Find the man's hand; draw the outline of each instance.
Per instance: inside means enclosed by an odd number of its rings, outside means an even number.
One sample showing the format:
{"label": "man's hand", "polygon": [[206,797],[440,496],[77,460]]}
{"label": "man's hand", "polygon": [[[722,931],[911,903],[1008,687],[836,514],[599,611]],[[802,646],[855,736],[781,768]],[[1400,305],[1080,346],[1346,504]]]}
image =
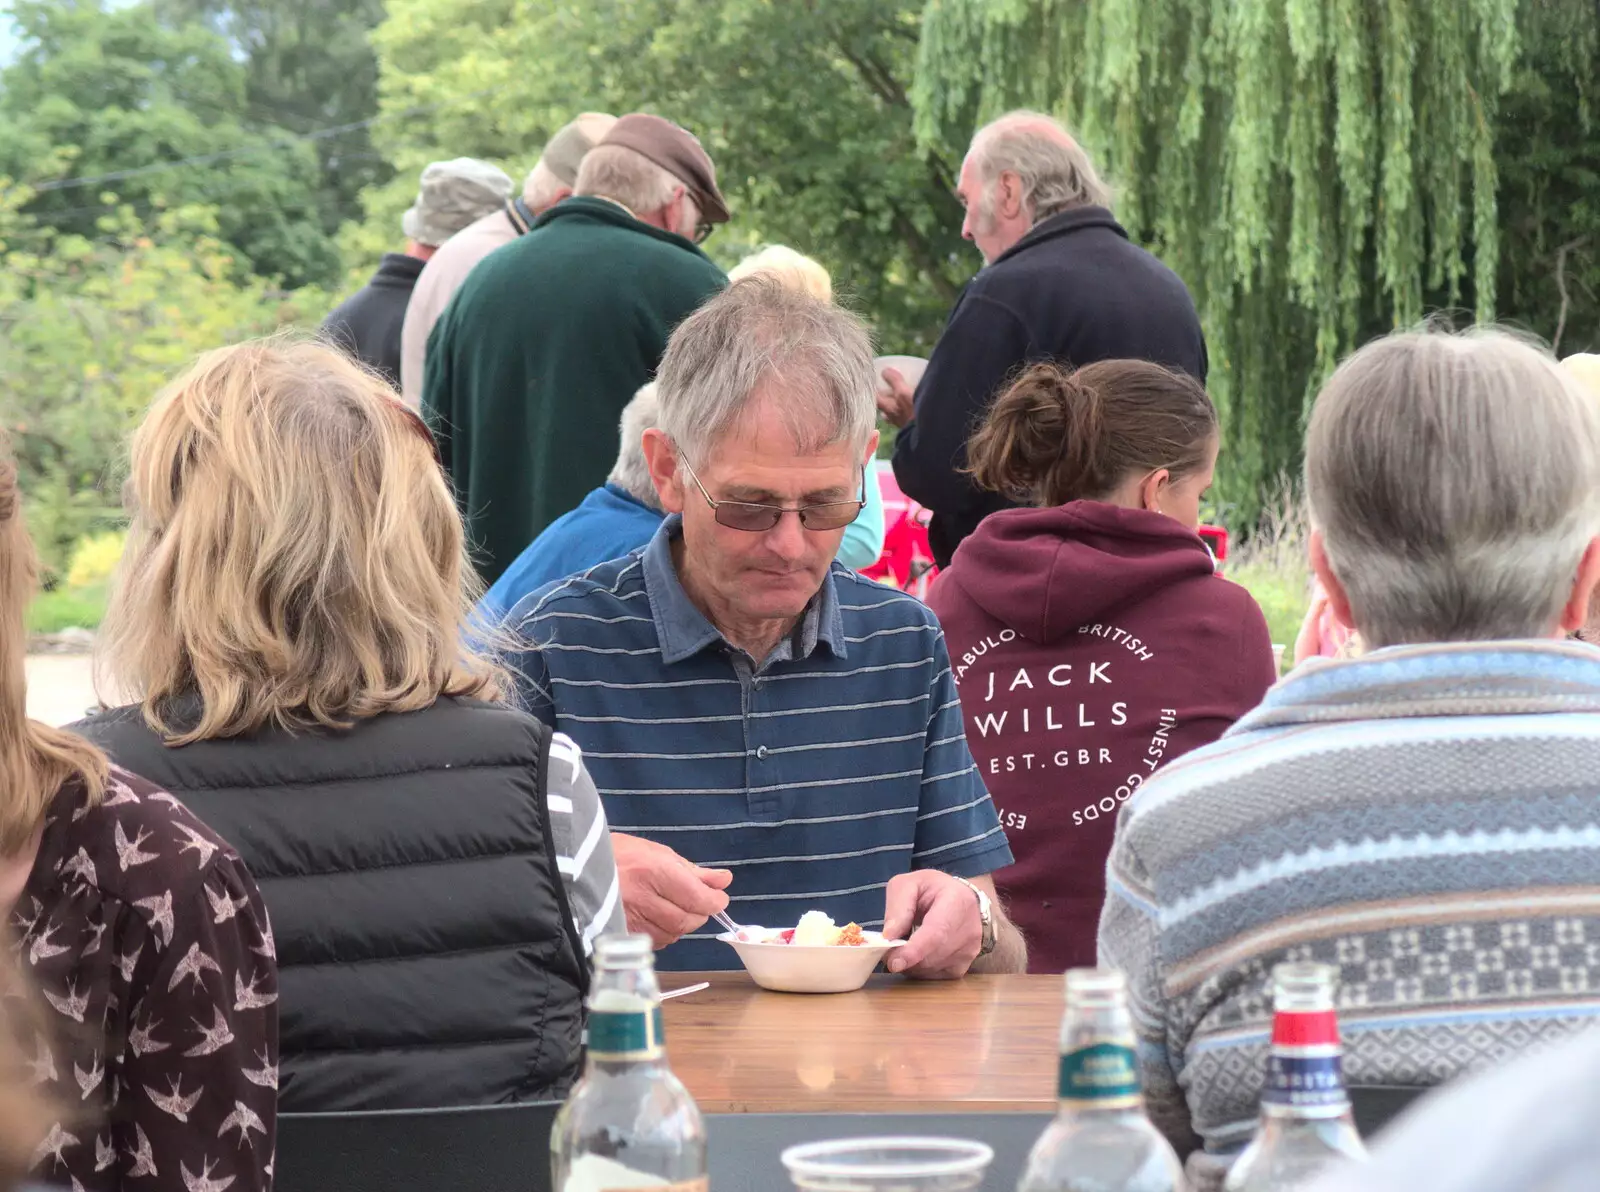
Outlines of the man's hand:
{"label": "man's hand", "polygon": [[884,937],[891,939],[909,938],[906,944],[888,954],[887,969],[922,979],[950,979],[963,977],[979,954],[982,944],[982,924],[978,902],[971,888],[942,871],[927,869],[894,876],[887,887]]}
{"label": "man's hand", "polygon": [[882,370],[881,377],[884,384],[877,389],[877,402],[879,411],[883,418],[897,428],[903,428],[914,419],[914,389],[897,369],[890,367]]}
{"label": "man's hand", "polygon": [[711,915],[725,909],[730,902],[724,891],[733,880],[730,870],[701,868],[665,846],[643,838],[613,832],[612,843],[629,931],[648,933],[656,950],[663,948],[704,924]]}

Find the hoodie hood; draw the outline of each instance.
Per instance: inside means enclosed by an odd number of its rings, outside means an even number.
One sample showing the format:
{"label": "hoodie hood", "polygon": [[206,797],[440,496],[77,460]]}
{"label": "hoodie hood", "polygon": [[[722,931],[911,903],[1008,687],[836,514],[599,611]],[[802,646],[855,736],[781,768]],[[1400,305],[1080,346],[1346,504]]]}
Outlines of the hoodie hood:
{"label": "hoodie hood", "polygon": [[1198,535],[1166,515],[1090,501],[1079,501],[1053,508],[1007,510],[988,516],[958,549],[945,582],[957,583],[980,608],[1030,641],[1047,644],[1088,624],[1099,622],[1175,583],[1215,574],[1212,556]]}

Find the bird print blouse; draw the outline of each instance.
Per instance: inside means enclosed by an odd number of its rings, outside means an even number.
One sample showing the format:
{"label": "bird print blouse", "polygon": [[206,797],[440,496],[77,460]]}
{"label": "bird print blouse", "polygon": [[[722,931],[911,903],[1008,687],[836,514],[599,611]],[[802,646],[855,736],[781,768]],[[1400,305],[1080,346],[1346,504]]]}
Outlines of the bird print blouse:
{"label": "bird print blouse", "polygon": [[41,1182],[84,1192],[267,1192],[272,1182],[278,1053],[277,977],[273,939],[261,895],[239,856],[173,797],[138,778],[114,769],[102,803],[90,808],[81,784],[63,786],[47,813],[37,859],[12,915],[22,971],[53,1012],[41,1009],[43,1032],[22,1046],[33,1079],[67,1109],[36,1152],[34,1174]]}

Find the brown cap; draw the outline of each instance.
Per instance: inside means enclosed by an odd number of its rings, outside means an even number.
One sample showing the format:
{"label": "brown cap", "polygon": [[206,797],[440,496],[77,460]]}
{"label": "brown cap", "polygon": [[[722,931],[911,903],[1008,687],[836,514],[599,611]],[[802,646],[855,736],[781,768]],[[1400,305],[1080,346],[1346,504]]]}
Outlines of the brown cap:
{"label": "brown cap", "polygon": [[716,183],[714,165],[696,137],[685,129],[661,117],[642,113],[631,113],[620,118],[600,143],[606,145],[619,145],[639,153],[683,182],[700,207],[702,217],[709,223],[721,223],[729,221],[730,213]]}

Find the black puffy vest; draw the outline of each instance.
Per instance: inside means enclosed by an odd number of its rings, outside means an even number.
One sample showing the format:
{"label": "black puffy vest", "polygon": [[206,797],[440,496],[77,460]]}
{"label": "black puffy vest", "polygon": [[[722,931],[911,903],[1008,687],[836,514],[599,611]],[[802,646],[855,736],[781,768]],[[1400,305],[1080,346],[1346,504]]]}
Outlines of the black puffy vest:
{"label": "black puffy vest", "polygon": [[252,736],[168,748],[144,725],[138,708],[110,710],[75,726],[125,768],[169,790],[238,850],[258,882],[274,927],[280,977],[280,1109],[286,1112],[408,1108],[560,1098],[577,1075],[587,974],[556,864],[545,793],[550,733],[539,721],[515,711],[473,701],[446,699],[422,712],[381,716],[338,734],[262,731]]}

